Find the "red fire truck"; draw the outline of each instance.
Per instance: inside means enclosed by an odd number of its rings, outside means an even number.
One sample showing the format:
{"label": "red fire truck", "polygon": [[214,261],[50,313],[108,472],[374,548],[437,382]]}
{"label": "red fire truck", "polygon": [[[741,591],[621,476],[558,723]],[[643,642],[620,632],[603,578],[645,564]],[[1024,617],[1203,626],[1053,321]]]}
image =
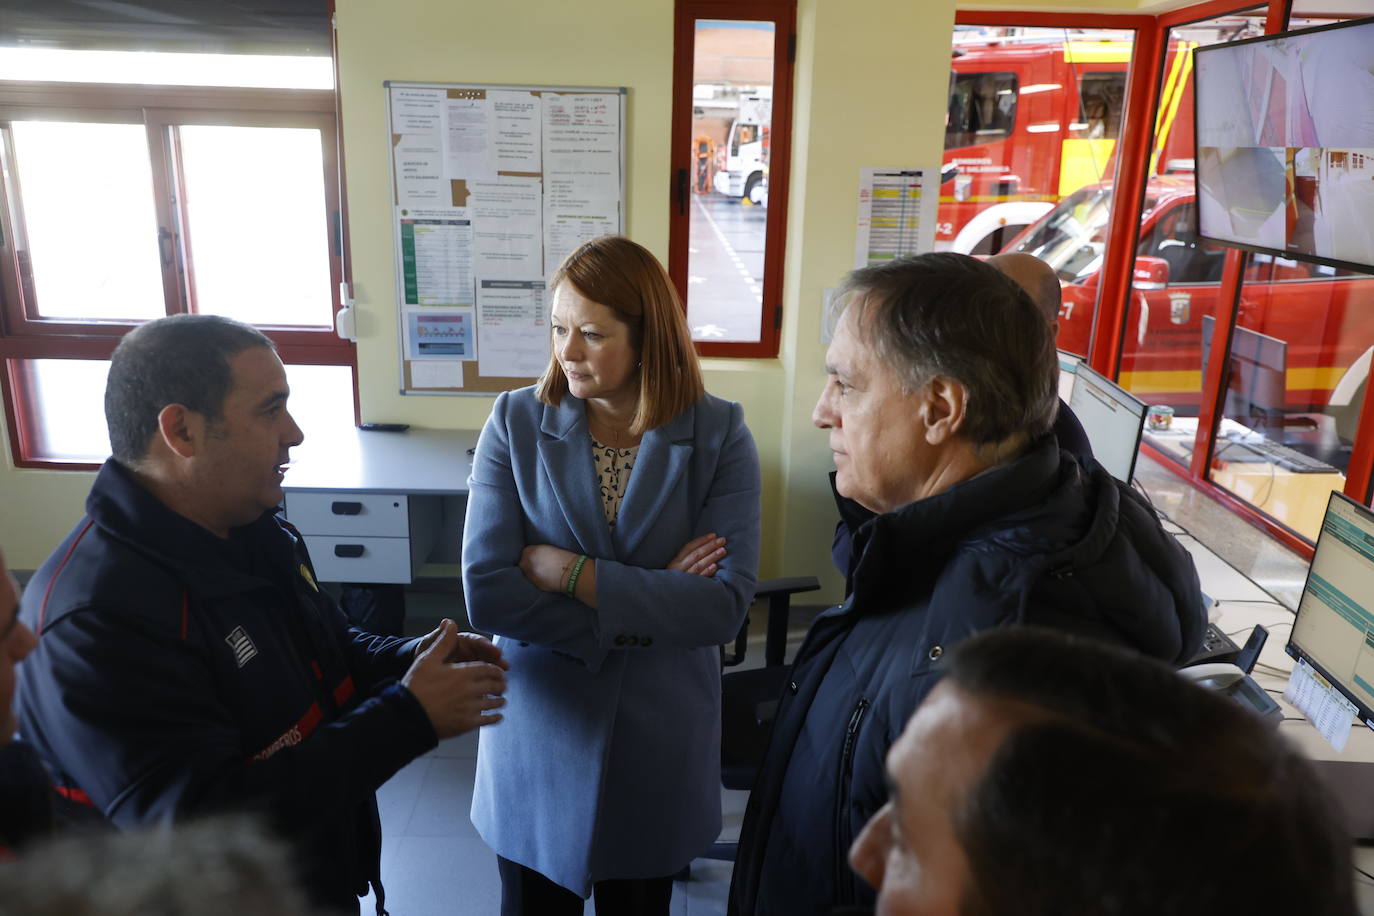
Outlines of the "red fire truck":
{"label": "red fire truck", "polygon": [[[1124,37],[1105,40],[1053,39],[1034,34],[996,38],[973,32],[971,41],[956,32],[948,101],[942,187],[936,229],[936,248],[967,253],[994,253],[1019,232],[1045,215],[1064,195],[1111,177],[1123,109],[1132,42]],[[1156,134],[1163,139],[1155,154],[1157,172],[1192,168],[1191,42],[1173,41],[1168,54]]]}
{"label": "red fire truck", "polygon": [[[1198,239],[1193,176],[1155,176],[1147,184],[1119,377],[1121,384],[1149,402],[1173,405],[1181,416],[1197,413],[1209,316],[1216,317],[1225,249]],[[1283,411],[1330,415],[1341,440],[1352,441],[1374,353],[1374,275],[1253,253],[1246,271],[1236,325],[1285,343]],[[1011,242],[1007,249],[1034,253],[1055,267],[1063,285],[1059,348],[1081,354],[1087,352],[1107,235],[1112,191],[1110,183],[1095,183],[1067,196],[1044,218]]]}

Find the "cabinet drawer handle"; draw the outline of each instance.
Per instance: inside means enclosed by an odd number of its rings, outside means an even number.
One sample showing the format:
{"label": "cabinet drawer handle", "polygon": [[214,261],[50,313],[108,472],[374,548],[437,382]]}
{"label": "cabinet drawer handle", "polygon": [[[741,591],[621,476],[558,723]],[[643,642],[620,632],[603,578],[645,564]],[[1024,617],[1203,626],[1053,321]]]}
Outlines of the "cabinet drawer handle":
{"label": "cabinet drawer handle", "polygon": [[334,553],[336,557],[343,558],[359,558],[363,556],[364,550],[364,546],[360,544],[337,544],[334,548]]}
{"label": "cabinet drawer handle", "polygon": [[346,515],[351,516],[360,515],[362,508],[362,503],[354,501],[334,501],[331,505],[332,512],[336,515]]}

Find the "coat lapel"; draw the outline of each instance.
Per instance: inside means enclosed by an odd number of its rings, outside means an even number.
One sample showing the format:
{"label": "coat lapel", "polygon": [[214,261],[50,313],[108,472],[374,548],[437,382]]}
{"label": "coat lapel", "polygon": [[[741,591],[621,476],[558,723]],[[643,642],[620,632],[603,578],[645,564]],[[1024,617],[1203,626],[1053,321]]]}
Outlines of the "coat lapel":
{"label": "coat lapel", "polygon": [[652,529],[668,498],[677,488],[693,453],[695,407],[680,414],[668,423],[644,435],[618,516],[614,539],[618,557],[622,560],[632,555]]}
{"label": "coat lapel", "polygon": [[590,556],[612,557],[610,532],[605,520],[587,431],[583,401],[565,394],[559,407],[544,406],[541,427],[542,437],[538,446],[540,461],[562,513],[582,552]]}

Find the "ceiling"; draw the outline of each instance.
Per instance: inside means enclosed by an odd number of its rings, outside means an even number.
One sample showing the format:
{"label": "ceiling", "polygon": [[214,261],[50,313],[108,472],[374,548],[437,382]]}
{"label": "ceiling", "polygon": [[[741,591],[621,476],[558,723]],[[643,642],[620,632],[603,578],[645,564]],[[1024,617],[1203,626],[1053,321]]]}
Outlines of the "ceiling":
{"label": "ceiling", "polygon": [[328,0],[0,0],[0,44],[47,48],[300,54],[327,55],[331,51]]}

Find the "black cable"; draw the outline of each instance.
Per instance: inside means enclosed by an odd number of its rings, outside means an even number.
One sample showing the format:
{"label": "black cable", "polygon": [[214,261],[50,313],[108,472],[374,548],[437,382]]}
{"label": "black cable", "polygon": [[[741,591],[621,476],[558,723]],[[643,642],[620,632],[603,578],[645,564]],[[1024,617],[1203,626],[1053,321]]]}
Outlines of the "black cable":
{"label": "black cable", "polygon": [[1357,865],[1352,865],[1355,871],[1359,872],[1362,875],[1374,882],[1374,875],[1367,871],[1361,868]]}

